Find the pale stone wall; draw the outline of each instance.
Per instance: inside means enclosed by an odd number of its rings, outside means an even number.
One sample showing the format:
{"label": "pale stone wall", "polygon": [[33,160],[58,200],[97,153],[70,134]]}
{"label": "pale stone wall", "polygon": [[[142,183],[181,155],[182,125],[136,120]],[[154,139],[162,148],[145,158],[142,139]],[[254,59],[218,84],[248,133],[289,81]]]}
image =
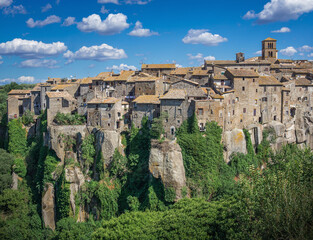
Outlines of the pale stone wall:
{"label": "pale stone wall", "polygon": [[141,122],[143,117],[148,117],[148,118],[151,122],[153,119],[154,118],[159,117],[160,113],[160,105],[156,104],[136,104],[136,107],[133,107],[132,110],[132,114],[131,118],[132,122],[135,126],[135,127],[140,128],[141,126]]}

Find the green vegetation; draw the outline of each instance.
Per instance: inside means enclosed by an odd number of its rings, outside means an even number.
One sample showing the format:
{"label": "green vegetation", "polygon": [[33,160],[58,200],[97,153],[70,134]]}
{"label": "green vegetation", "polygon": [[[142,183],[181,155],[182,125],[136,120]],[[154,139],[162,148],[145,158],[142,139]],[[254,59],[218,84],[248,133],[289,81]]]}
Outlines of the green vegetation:
{"label": "green vegetation", "polygon": [[26,110],[22,117],[22,122],[25,126],[29,126],[30,124],[34,122],[34,112],[33,114],[30,110]]}
{"label": "green vegetation", "polygon": [[14,156],[13,156],[2,149],[0,149],[0,191],[0,195],[2,194],[3,190],[4,190],[11,187],[12,181],[12,169],[14,162]]}
{"label": "green vegetation", "polygon": [[8,151],[13,154],[17,156],[25,156],[25,154],[27,151],[27,141],[26,130],[23,128],[22,123],[20,120],[15,119],[11,121],[10,121],[8,125],[9,140],[8,147]]}
{"label": "green vegetation", "polygon": [[73,114],[66,114],[58,112],[56,116],[55,117],[54,122],[58,125],[82,125],[86,124],[86,117],[78,114],[77,113]]}
{"label": "green vegetation", "polygon": [[[184,122],[177,133],[177,139],[182,151],[188,186],[182,189],[183,199],[175,203],[175,188],[164,187],[160,179],[154,179],[149,172],[150,139],[160,139],[163,132],[162,120],[156,119],[151,125],[145,117],[140,129],[133,127],[130,131],[122,133],[122,142],[125,149],[125,154],[119,149],[115,149],[112,161],[107,165],[108,159],[104,159],[101,150],[96,145],[95,137],[92,133],[84,139],[63,134],[59,136],[65,151],[72,151],[78,154],[78,162],[73,158],[64,159],[64,166],[54,152],[43,145],[43,134],[46,130],[46,112],[40,115],[40,136],[27,142],[25,130],[22,123],[23,119],[11,121],[8,125],[9,135],[8,152],[0,148],[0,239],[165,239],[313,239],[312,225],[313,219],[313,153],[308,149],[301,149],[294,145],[288,145],[276,153],[271,152],[270,144],[276,137],[272,129],[266,129],[263,134],[263,141],[254,150],[248,130],[244,130],[246,142],[247,154],[232,154],[230,163],[226,164],[223,159],[222,129],[214,122],[207,123],[205,132],[199,132],[196,116],[192,116],[189,120]],[[56,205],[56,228],[54,232],[43,227],[41,216],[43,189],[48,182],[54,186]],[[75,195],[75,210],[70,205],[70,183],[66,181],[65,170],[80,166],[85,174],[85,182]],[[18,190],[11,190],[12,178],[12,170],[19,175]],[[77,223],[79,209],[87,214],[87,223]]]}

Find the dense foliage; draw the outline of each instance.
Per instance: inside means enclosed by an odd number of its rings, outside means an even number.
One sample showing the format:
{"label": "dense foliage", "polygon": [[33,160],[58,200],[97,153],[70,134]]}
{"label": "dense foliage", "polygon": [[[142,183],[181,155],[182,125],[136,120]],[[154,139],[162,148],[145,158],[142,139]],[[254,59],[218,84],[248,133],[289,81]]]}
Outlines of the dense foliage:
{"label": "dense foliage", "polygon": [[11,187],[12,181],[12,167],[14,163],[14,156],[13,156],[2,149],[0,149],[0,190],[0,194],[2,194],[3,190]]}
{"label": "dense foliage", "polygon": [[24,129],[21,121],[17,119],[13,119],[15,120],[11,120],[8,125],[8,131],[9,137],[8,150],[9,152],[15,155],[21,156],[25,156],[25,154],[27,151],[27,141],[26,130]]}
{"label": "dense foliage", "polygon": [[86,122],[86,117],[78,114],[77,113],[73,114],[67,114],[58,112],[55,117],[54,122],[58,125],[84,125]]}

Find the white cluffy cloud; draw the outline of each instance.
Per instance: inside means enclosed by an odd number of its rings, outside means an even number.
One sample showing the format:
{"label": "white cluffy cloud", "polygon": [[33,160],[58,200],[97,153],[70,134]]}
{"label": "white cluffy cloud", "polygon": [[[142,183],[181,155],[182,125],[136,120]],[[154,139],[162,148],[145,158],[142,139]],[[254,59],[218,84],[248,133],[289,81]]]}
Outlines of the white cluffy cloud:
{"label": "white cluffy cloud", "polygon": [[23,5],[15,5],[17,6],[13,6],[5,7],[3,10],[3,14],[8,15],[13,15],[13,16],[17,14],[26,14],[27,12]]}
{"label": "white cluffy cloud", "polygon": [[207,29],[191,29],[187,32],[189,33],[184,37],[182,41],[187,44],[202,44],[208,46],[216,46],[220,43],[228,41],[226,40],[228,39],[216,34],[209,33]]}
{"label": "white cluffy cloud", "polygon": [[69,26],[75,24],[76,24],[75,19],[75,17],[67,17],[64,21],[62,25],[63,26]]}
{"label": "white cluffy cloud", "polygon": [[187,54],[187,56],[188,56],[190,60],[196,60],[200,62],[202,62],[204,60],[209,60],[214,61],[215,59],[215,57],[213,56],[208,56],[204,57],[203,54],[199,53],[197,55]]}
{"label": "white cluffy cloud", "polygon": [[21,62],[20,67],[31,68],[57,68],[56,63],[57,65],[57,61],[56,60],[48,59],[30,59]]}
{"label": "white cluffy cloud", "polygon": [[89,60],[104,61],[114,59],[118,59],[127,58],[127,56],[124,50],[122,49],[113,48],[113,47],[106,44],[103,44],[99,46],[94,46],[88,47],[84,46],[74,53],[68,50],[63,56],[68,59],[68,63],[72,62],[75,60]]}
{"label": "white cluffy cloud", "polygon": [[42,12],[45,12],[51,9],[52,7],[52,5],[48,3],[48,4],[43,7],[42,8]]}
{"label": "white cluffy cloud", "polygon": [[283,55],[291,57],[292,56],[296,53],[297,53],[297,51],[294,47],[290,46],[291,47],[288,47],[284,49],[280,50],[280,53]]}
{"label": "white cluffy cloud", "polygon": [[64,43],[60,42],[55,42],[48,44],[45,43],[32,40],[23,40],[25,39],[16,38],[11,41],[0,43],[0,54],[5,55],[14,55],[19,56],[23,58],[39,58],[47,56],[52,56],[57,55],[67,50],[67,48]]}
{"label": "white cluffy cloud", "polygon": [[25,83],[33,83],[35,80],[36,79],[32,76],[21,76],[17,78],[8,78],[0,79],[0,83],[4,84],[8,84],[12,82]]}
{"label": "white cluffy cloud", "polygon": [[257,13],[253,10],[248,11],[243,18],[246,19],[257,19],[257,23],[262,24],[279,21],[283,21],[294,20],[298,19],[302,14],[307,13],[313,11],[313,0],[272,0],[265,4],[263,10],[259,13]]}
{"label": "white cluffy cloud", "polygon": [[260,50],[256,52],[253,54],[260,55],[262,54],[262,51]]}
{"label": "white cluffy cloud", "polygon": [[7,7],[11,5],[13,1],[14,0],[0,0],[0,8]]}
{"label": "white cluffy cloud", "polygon": [[282,27],[282,28],[278,30],[270,31],[273,33],[286,33],[291,32],[290,28],[286,27]]}
{"label": "white cluffy cloud", "polygon": [[309,53],[311,54],[308,54],[308,57],[313,57],[313,53]]}
{"label": "white cluffy cloud", "polygon": [[156,32],[154,32],[149,29],[144,29],[142,23],[139,21],[137,21],[134,28],[129,34],[130,36],[145,37],[153,36],[154,35],[158,35],[158,33]]}
{"label": "white cluffy cloud", "polygon": [[102,21],[100,16],[97,14],[93,14],[87,17],[88,18],[83,18],[82,21],[77,23],[77,27],[80,31],[85,32],[98,32],[99,34],[106,35],[111,35],[116,34],[121,32],[129,27],[129,25],[127,22],[127,16],[121,13],[117,13],[119,14],[109,14],[107,18],[106,19]]}
{"label": "white cluffy cloud", "polygon": [[313,51],[313,47],[306,45],[305,45],[299,48],[300,53],[301,52],[309,52]]}
{"label": "white cluffy cloud", "polygon": [[28,19],[26,22],[28,27],[32,28],[37,27],[42,27],[50,24],[57,23],[61,22],[61,18],[55,15],[50,15],[52,16],[48,16],[45,20],[40,20],[34,21],[33,18]]}
{"label": "white cluffy cloud", "polygon": [[112,67],[108,67],[105,69],[110,70],[115,70],[119,71],[124,70],[132,70],[134,71],[138,69],[134,66],[132,65],[122,64],[124,63],[120,64],[119,66],[117,65],[113,65]]}

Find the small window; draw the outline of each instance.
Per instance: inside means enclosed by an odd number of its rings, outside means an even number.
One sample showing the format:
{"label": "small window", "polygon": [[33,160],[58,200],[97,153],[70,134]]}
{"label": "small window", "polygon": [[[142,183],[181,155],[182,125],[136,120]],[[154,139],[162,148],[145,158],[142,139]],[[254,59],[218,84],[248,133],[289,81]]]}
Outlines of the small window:
{"label": "small window", "polygon": [[108,117],[109,118],[111,118],[111,114],[109,112]]}
{"label": "small window", "polygon": [[118,117],[122,116],[121,115],[120,111],[119,113],[118,111]]}
{"label": "small window", "polygon": [[108,123],[108,127],[110,127],[110,123]]}
{"label": "small window", "polygon": [[256,116],[256,109],[253,110],[253,115]]}
{"label": "small window", "polygon": [[168,122],[168,118],[166,118],[165,120],[166,124]]}
{"label": "small window", "polygon": [[258,91],[258,89],[256,89],[256,94]]}
{"label": "small window", "polygon": [[181,115],[182,115],[182,109],[178,109],[178,114]]}
{"label": "small window", "polygon": [[235,110],[233,110],[233,115],[235,115]]}
{"label": "small window", "polygon": [[253,82],[255,82],[255,79],[253,79]]}
{"label": "small window", "polygon": [[246,113],[246,108],[243,108],[243,113]]}
{"label": "small window", "polygon": [[243,82],[245,79],[246,78],[243,78]]}
{"label": "small window", "polygon": [[273,119],[274,119],[275,122],[276,120],[276,116],[275,115]]}
{"label": "small window", "polygon": [[203,108],[199,108],[198,111],[198,115],[203,115]]}
{"label": "small window", "polygon": [[211,108],[211,114],[213,114],[213,110]]}
{"label": "small window", "polygon": [[267,88],[266,90],[266,86],[264,86],[264,92],[266,92]]}
{"label": "small window", "polygon": [[236,102],[239,102],[239,97],[236,97]]}
{"label": "small window", "polygon": [[274,89],[275,93],[277,91],[277,87],[275,85]]}
{"label": "small window", "polygon": [[242,91],[245,91],[245,87],[242,87]]}
{"label": "small window", "polygon": [[179,120],[177,120],[177,122],[179,125],[181,121]]}

